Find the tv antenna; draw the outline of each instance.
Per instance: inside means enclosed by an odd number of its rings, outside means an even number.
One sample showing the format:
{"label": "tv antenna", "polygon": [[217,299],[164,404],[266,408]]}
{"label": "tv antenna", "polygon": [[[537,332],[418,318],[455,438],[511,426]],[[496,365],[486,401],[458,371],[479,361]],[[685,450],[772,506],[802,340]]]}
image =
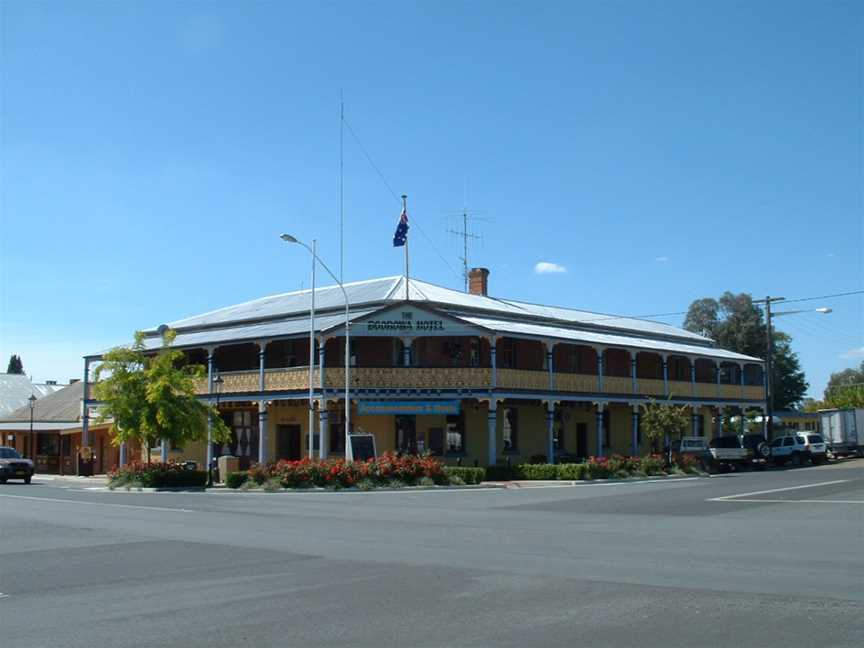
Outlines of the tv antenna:
{"label": "tv antenna", "polygon": [[462,238],[463,248],[463,253],[459,260],[462,260],[464,285],[465,292],[469,291],[469,242],[472,240],[479,240],[483,237],[473,233],[469,227],[469,220],[487,220],[485,219],[479,219],[466,207],[464,207],[460,213],[450,215],[458,215],[461,219],[461,229],[448,229],[447,231]]}

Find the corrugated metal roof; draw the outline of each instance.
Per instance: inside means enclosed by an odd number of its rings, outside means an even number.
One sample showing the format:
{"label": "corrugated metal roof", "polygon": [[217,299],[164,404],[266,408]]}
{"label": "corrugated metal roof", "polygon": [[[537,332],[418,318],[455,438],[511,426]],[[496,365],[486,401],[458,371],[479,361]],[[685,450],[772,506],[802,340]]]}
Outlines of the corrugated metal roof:
{"label": "corrugated metal roof", "polygon": [[65,385],[51,385],[43,383],[33,383],[27,375],[17,374],[0,373],[0,418],[23,406],[28,406],[28,400],[31,395],[41,398],[62,389]]}
{"label": "corrugated metal roof", "polygon": [[[35,401],[33,415],[34,421],[49,422],[72,422],[80,420],[81,411],[81,401],[83,394],[83,382],[79,382],[66,386],[59,386],[57,391]],[[31,410],[28,403],[11,412],[0,415],[0,421],[5,422],[20,421],[29,423]]]}
{"label": "corrugated metal roof", "polygon": [[[212,345],[230,341],[253,341],[298,335],[308,333],[310,324],[308,316],[255,324],[244,324],[221,328],[210,328],[197,331],[179,332],[172,347],[198,347]],[[344,313],[332,314],[332,313],[315,318],[315,332],[326,331],[344,324]],[[145,349],[158,349],[161,345],[161,340],[158,336],[145,339]],[[376,309],[350,311],[349,316],[352,321],[372,313]]]}
{"label": "corrugated metal roof", "polygon": [[560,339],[588,344],[650,350],[652,351],[717,358],[722,360],[762,362],[759,358],[743,355],[722,349],[697,345],[691,345],[648,338],[600,333],[525,322],[520,322],[490,318],[465,316],[461,318],[477,325],[500,333]]}

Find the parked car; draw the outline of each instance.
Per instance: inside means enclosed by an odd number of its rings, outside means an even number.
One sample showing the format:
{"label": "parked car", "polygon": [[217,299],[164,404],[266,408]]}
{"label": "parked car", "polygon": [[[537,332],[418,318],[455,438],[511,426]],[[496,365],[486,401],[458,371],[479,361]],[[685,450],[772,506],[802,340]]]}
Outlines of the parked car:
{"label": "parked car", "polygon": [[683,454],[693,456],[703,469],[725,472],[747,464],[750,456],[749,451],[741,446],[737,436],[728,436],[710,440],[703,437],[684,437],[672,444],[672,454]]}
{"label": "parked car", "polygon": [[13,448],[5,446],[0,446],[0,484],[4,484],[10,479],[23,479],[25,484],[30,484],[34,471],[34,465],[32,461],[24,458]]}
{"label": "parked car", "polygon": [[740,440],[741,446],[749,450],[751,454],[751,460],[755,467],[764,467],[764,463],[768,461],[771,457],[771,450],[770,445],[766,440],[762,434],[754,433],[740,435]]}
{"label": "parked car", "polygon": [[801,432],[781,436],[773,440],[771,444],[771,456],[776,465],[783,465],[788,461],[794,466],[800,466],[809,461],[817,465],[827,461],[827,447],[823,438],[820,434]]}

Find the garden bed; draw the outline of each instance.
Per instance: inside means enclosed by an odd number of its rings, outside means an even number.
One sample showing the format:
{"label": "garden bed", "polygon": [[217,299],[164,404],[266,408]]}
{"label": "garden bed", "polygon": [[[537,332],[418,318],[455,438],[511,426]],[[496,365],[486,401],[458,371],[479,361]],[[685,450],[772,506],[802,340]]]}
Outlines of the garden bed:
{"label": "garden bed", "polygon": [[185,464],[172,462],[164,463],[155,462],[150,464],[137,462],[133,462],[125,466],[112,470],[108,475],[107,487],[112,490],[118,488],[132,489],[177,490],[202,489],[207,485],[207,472],[197,470],[189,470]]}

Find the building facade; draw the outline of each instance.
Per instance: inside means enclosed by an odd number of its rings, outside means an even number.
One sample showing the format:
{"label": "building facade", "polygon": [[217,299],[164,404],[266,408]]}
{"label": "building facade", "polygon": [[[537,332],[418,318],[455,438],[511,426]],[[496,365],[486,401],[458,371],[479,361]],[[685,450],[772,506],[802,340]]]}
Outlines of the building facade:
{"label": "building facade", "polygon": [[[663,323],[493,298],[487,294],[488,270],[473,269],[468,294],[405,277],[392,277],[345,284],[349,318],[348,377],[350,432],[374,434],[377,451],[430,452],[451,463],[488,464],[649,452],[640,429],[640,407],[654,400],[689,406],[693,435],[712,436],[722,427],[723,417],[765,407],[763,360],[718,348],[710,339]],[[316,456],[342,455],[345,450],[346,331],[344,294],[338,285],[315,290],[316,314],[312,324],[310,290],[264,298],[167,324],[178,333],[173,346],[183,350],[189,361],[207,366],[207,378],[197,387],[201,398],[213,402],[233,432],[231,444],[210,447],[213,456],[232,454],[250,462]],[[206,461],[207,443],[192,447],[164,449],[163,457]],[[90,398],[87,383],[81,445],[90,444],[88,411],[99,403]],[[162,344],[158,329],[145,331],[147,348],[156,351]],[[101,355],[85,357],[85,377],[89,379]]]}

